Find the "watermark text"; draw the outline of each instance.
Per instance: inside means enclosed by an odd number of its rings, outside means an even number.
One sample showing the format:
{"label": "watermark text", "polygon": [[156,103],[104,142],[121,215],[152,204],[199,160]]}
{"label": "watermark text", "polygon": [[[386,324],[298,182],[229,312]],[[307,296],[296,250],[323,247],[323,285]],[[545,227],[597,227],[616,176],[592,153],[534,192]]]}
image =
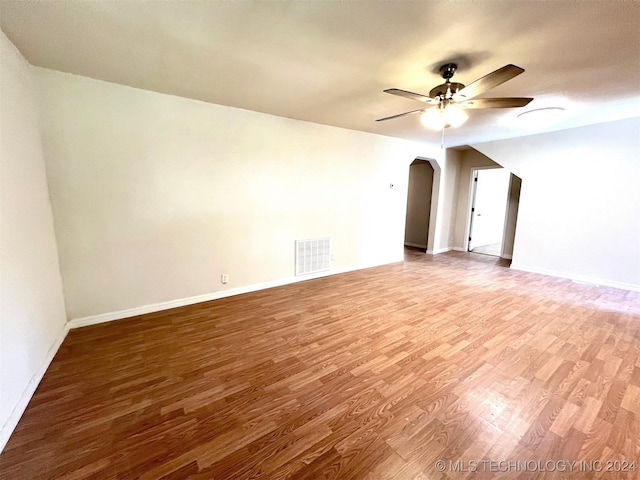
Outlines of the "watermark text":
{"label": "watermark text", "polygon": [[615,460],[583,460],[579,461],[571,460],[493,460],[483,459],[481,460],[436,460],[434,467],[439,472],[489,472],[493,473],[504,472],[616,472],[637,472],[637,461]]}

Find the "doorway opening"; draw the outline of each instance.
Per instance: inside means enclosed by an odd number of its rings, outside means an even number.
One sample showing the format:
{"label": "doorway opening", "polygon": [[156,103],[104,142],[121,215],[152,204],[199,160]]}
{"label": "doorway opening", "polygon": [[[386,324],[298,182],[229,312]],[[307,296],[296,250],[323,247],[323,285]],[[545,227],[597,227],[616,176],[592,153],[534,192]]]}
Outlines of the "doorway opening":
{"label": "doorway opening", "polygon": [[511,180],[511,173],[503,168],[488,168],[486,169],[476,169],[472,170],[471,201],[471,210],[469,220],[468,251],[498,257],[503,255],[503,245],[506,229],[506,223]]}
{"label": "doorway opening", "polygon": [[434,173],[434,169],[430,162],[426,160],[416,159],[411,164],[409,168],[409,176],[407,202],[404,244],[405,246],[417,248],[426,251],[428,245],[431,215],[431,202],[433,190]]}

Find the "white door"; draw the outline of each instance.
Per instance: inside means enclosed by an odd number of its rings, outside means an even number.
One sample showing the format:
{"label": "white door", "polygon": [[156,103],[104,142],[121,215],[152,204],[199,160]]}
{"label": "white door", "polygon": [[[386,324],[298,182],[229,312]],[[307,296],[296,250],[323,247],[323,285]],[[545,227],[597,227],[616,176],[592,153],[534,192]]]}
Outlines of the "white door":
{"label": "white door", "polygon": [[474,178],[472,193],[473,197],[468,251],[472,251],[481,247],[491,247],[488,252],[499,255],[503,236],[508,193],[510,172],[501,167],[494,169],[480,169],[473,172]]}

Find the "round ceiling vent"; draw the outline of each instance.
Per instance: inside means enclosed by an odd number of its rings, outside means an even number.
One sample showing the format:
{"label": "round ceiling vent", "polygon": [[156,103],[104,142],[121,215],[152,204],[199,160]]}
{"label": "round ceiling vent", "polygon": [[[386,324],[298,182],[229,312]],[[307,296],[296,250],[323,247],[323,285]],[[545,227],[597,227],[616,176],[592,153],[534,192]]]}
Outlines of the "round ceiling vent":
{"label": "round ceiling vent", "polygon": [[519,121],[529,126],[542,126],[560,121],[565,117],[565,109],[561,107],[547,107],[530,110],[522,113],[517,116]]}

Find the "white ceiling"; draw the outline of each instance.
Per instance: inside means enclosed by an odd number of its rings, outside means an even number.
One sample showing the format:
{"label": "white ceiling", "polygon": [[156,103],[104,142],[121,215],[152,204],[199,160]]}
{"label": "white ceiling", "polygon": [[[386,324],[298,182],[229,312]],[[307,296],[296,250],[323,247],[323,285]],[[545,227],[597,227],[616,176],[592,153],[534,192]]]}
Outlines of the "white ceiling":
{"label": "white ceiling", "polygon": [[[426,94],[442,80],[436,72],[441,64],[455,60],[460,66],[454,80],[466,84],[510,62],[526,69],[523,74],[481,96],[530,96],[536,99],[523,109],[473,110],[466,125],[446,132],[446,145],[456,146],[640,115],[640,2],[636,1],[402,1],[150,1],[0,1],[0,26],[31,64],[149,90],[313,122],[420,141],[440,142],[440,134],[422,128],[418,114],[376,124],[375,119],[424,107],[422,103],[382,93],[383,89],[394,87]],[[522,111],[549,106],[565,107],[568,116],[563,122],[534,129],[525,128],[515,119]]]}

